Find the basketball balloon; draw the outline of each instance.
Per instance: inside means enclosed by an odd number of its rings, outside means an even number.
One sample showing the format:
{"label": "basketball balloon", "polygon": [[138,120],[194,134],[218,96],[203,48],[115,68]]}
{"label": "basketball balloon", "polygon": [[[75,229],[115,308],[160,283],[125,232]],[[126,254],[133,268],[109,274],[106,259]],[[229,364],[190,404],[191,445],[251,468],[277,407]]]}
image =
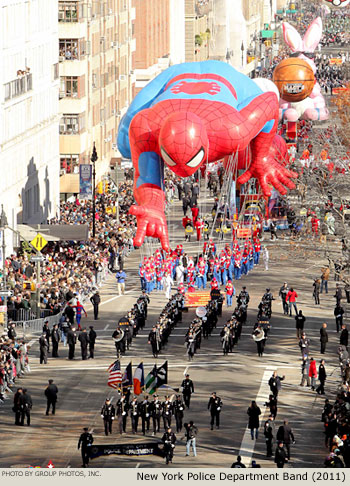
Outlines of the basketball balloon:
{"label": "basketball balloon", "polygon": [[280,95],[283,100],[290,102],[298,102],[307,98],[311,93],[316,82],[312,67],[307,62],[302,59],[293,57],[293,58],[284,59],[275,67],[273,74],[273,80],[279,90]]}

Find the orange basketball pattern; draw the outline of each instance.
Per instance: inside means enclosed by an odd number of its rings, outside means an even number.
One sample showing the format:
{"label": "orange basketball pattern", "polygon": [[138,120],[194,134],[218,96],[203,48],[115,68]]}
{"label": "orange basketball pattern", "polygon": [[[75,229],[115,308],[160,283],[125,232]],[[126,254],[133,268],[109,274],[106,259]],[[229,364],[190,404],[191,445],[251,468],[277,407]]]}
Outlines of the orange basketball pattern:
{"label": "orange basketball pattern", "polygon": [[303,100],[311,94],[316,80],[311,66],[305,61],[299,58],[289,58],[281,61],[276,67],[273,73],[273,80],[279,90],[281,98],[289,102],[298,102]]}

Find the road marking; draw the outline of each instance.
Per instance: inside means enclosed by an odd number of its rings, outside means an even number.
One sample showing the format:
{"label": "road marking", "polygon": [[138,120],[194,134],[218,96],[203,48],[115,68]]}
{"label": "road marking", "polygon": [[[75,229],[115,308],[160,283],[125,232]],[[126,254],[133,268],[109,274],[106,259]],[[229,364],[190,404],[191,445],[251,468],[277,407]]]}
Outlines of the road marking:
{"label": "road marking", "polygon": [[[254,452],[255,446],[255,440],[256,439],[252,440],[250,431],[247,427],[246,429],[241,443],[239,455],[242,457],[242,461],[248,468],[250,465],[252,456]],[[264,405],[268,398],[270,391],[269,387],[268,382],[271,376],[271,372],[275,370],[275,368],[271,366],[267,366],[263,375],[261,382],[260,388],[255,401],[261,409],[265,410],[265,405]],[[263,413],[263,414],[259,420],[263,421],[263,416],[267,412]]]}
{"label": "road marking", "polygon": [[[115,296],[107,300],[100,303],[99,306],[101,306],[111,302],[119,298],[125,296],[123,295],[131,293],[133,292],[137,290],[138,289],[131,289],[127,291],[126,290],[124,294]],[[91,309],[93,308],[92,304],[88,304],[86,307],[87,309]]]}
{"label": "road marking", "polygon": [[[79,366],[73,367],[68,365],[66,366],[49,366],[50,371],[56,370],[57,371],[73,371],[96,370],[107,370],[108,364],[103,365],[89,366]],[[246,366],[242,364],[234,363],[230,362],[224,363],[218,363],[213,361],[211,362],[205,362],[191,363],[191,368],[198,367],[206,367],[210,365],[234,367],[245,368]],[[183,368],[186,364],[182,362],[183,363],[172,364],[168,364],[168,368]],[[150,363],[144,363],[145,368],[154,368],[154,362]],[[42,370],[42,367],[35,367],[31,366],[31,372]],[[270,368],[275,371],[276,367],[275,367]],[[250,364],[250,366],[256,366]]]}
{"label": "road marking", "polygon": [[136,464],[135,468],[139,468],[140,464],[141,463],[137,463],[137,466]]}
{"label": "road marking", "polygon": [[189,366],[189,364],[185,369],[183,373],[184,375],[185,376],[186,376]]}
{"label": "road marking", "polygon": [[109,324],[107,324],[103,330],[105,331],[109,328]]}

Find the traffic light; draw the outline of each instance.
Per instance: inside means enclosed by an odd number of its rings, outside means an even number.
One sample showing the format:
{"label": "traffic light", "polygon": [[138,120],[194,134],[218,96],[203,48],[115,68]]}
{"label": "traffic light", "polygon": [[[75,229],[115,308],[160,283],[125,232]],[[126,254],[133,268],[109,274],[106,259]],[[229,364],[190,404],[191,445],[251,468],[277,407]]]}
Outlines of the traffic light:
{"label": "traffic light", "polygon": [[23,290],[27,290],[34,291],[36,290],[36,286],[34,282],[24,282],[23,285]]}
{"label": "traffic light", "polygon": [[99,194],[103,194],[103,182],[99,182],[97,185],[97,193]]}

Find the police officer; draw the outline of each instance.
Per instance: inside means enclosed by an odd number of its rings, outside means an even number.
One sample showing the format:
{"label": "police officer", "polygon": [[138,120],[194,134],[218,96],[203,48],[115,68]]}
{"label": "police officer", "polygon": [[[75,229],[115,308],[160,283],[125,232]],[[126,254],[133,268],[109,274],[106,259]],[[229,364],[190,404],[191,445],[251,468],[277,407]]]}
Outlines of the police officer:
{"label": "police officer", "polygon": [[140,413],[140,405],[138,402],[136,397],[134,397],[129,406],[131,421],[133,434],[137,433],[138,424]]}
{"label": "police officer", "polygon": [[173,412],[175,417],[176,423],[176,432],[181,432],[182,428],[182,423],[184,415],[184,412],[185,406],[182,400],[180,395],[177,395],[175,400],[173,404]]}
{"label": "police officer", "polygon": [[171,422],[173,410],[172,404],[169,396],[165,396],[166,400],[163,402],[162,407],[162,414],[164,426],[165,431],[166,430],[171,427]]}
{"label": "police officer", "polygon": [[191,394],[194,393],[194,388],[193,381],[189,378],[189,374],[186,374],[181,386],[182,388],[183,398],[184,402],[188,409],[190,406]]}
{"label": "police officer", "polygon": [[142,420],[142,432],[144,436],[146,432],[146,426],[147,428],[147,432],[149,432],[150,425],[150,421],[152,410],[152,405],[149,401],[147,396],[145,396],[145,398],[141,404],[140,407],[140,412]]}
{"label": "police officer", "polygon": [[93,326],[90,326],[89,337],[89,359],[93,359],[94,357],[95,342],[97,337],[96,331],[95,331]]}
{"label": "police officer", "polygon": [[153,327],[149,334],[148,339],[148,343],[151,344],[152,348],[152,352],[154,357],[157,358],[159,353],[160,348],[159,337],[159,332],[158,332],[156,327],[154,325]]}
{"label": "police officer", "polygon": [[118,357],[125,352],[125,342],[124,344],[125,335],[124,331],[118,326],[118,328],[113,332],[112,337],[114,339],[116,350],[117,357]]}
{"label": "police officer", "polygon": [[86,328],[83,328],[80,334],[78,339],[80,342],[81,346],[81,350],[82,360],[86,360],[87,358],[87,350],[89,342],[89,336],[87,332]]}
{"label": "police officer", "polygon": [[75,327],[73,327],[67,331],[67,343],[69,347],[69,350],[68,357],[71,361],[72,360],[74,359],[75,347],[77,338],[76,335],[75,331]]}
{"label": "police officer", "polygon": [[120,435],[121,434],[126,432],[126,424],[128,413],[128,404],[125,395],[121,395],[123,396],[118,400],[117,405],[116,413],[118,418],[119,428]]}
{"label": "police officer", "polygon": [[78,443],[78,451],[81,447],[81,451],[83,463],[81,467],[87,467],[89,463],[91,445],[93,444],[94,440],[92,434],[88,432],[88,428],[86,427],[82,429],[85,431],[80,435],[80,437]]}
{"label": "police officer", "polygon": [[55,323],[51,332],[52,348],[52,357],[58,357],[58,349],[60,338],[60,336],[57,323],[56,325]]}
{"label": "police officer", "polygon": [[48,353],[49,351],[50,342],[51,332],[49,327],[49,323],[48,319],[45,319],[42,331],[46,336],[46,337],[48,344]]}
{"label": "police officer", "polygon": [[249,307],[248,306],[248,305],[250,298],[248,291],[247,291],[245,286],[243,286],[241,291],[237,298],[237,302],[239,306]]}
{"label": "police officer", "polygon": [[27,425],[30,426],[30,415],[32,407],[32,400],[30,395],[28,394],[26,389],[23,389],[23,391],[19,398],[19,403],[21,414],[21,420],[20,425],[23,426],[24,424],[24,418],[26,417],[27,421]]}
{"label": "police officer", "polygon": [[162,412],[162,405],[158,397],[158,395],[154,395],[154,400],[152,404],[151,410],[152,410],[153,430],[153,435],[160,431],[160,419]]}
{"label": "police officer", "polygon": [[209,400],[208,405],[208,410],[210,410],[211,418],[211,430],[213,430],[214,422],[215,420],[216,424],[216,428],[219,429],[220,427],[220,414],[222,407],[222,402],[220,398],[216,394],[216,392],[213,392],[212,395]]}
{"label": "police officer", "polygon": [[91,296],[90,300],[93,306],[94,312],[94,320],[98,320],[99,305],[101,300],[100,297],[99,292],[96,290],[92,297]]}
{"label": "police officer", "polygon": [[47,364],[48,352],[49,348],[49,344],[47,338],[47,336],[45,332],[44,331],[39,339],[40,355],[40,364],[45,363],[43,364]]}
{"label": "police officer", "polygon": [[143,290],[141,295],[140,298],[144,303],[144,313],[145,319],[147,319],[148,305],[150,302],[149,296],[147,295],[145,290]]}
{"label": "police officer", "polygon": [[272,446],[274,434],[274,418],[271,414],[265,422],[264,427],[264,434],[266,442],[266,457],[272,457],[273,453]]}
{"label": "police officer", "polygon": [[57,399],[58,389],[56,385],[54,384],[52,379],[48,380],[49,384],[45,390],[45,395],[47,399],[47,404],[46,415],[49,415],[50,406],[52,406],[52,412],[53,416],[55,414],[55,410]]}
{"label": "police officer", "polygon": [[101,411],[101,417],[103,418],[104,424],[105,435],[108,436],[108,431],[111,435],[112,433],[112,424],[115,418],[115,408],[112,404],[110,399],[106,397],[105,403],[102,408]]}
{"label": "police officer", "polygon": [[166,464],[172,463],[176,440],[176,437],[171,428],[169,427],[162,437],[162,441],[164,445],[164,451],[166,460]]}

